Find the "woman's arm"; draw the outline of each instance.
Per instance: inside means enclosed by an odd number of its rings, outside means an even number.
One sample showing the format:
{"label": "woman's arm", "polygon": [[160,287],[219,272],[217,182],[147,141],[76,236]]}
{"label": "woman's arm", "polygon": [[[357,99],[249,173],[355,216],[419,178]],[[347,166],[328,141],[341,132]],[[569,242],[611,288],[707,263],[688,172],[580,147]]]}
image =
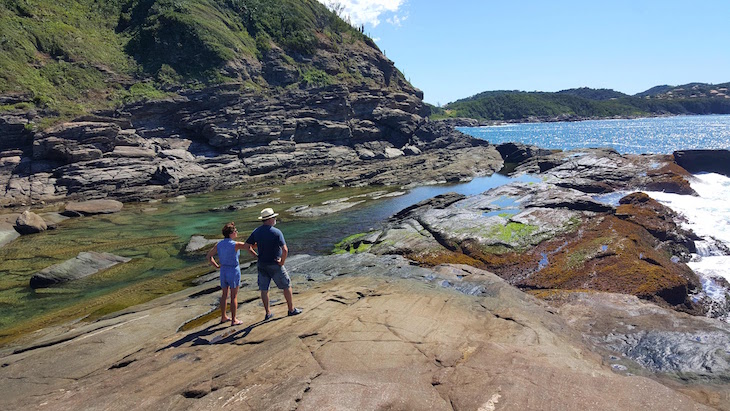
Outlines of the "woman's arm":
{"label": "woman's arm", "polygon": [[211,264],[217,268],[220,268],[220,265],[215,261],[214,256],[217,255],[217,243],[207,254],[207,256],[206,256],[210,263]]}

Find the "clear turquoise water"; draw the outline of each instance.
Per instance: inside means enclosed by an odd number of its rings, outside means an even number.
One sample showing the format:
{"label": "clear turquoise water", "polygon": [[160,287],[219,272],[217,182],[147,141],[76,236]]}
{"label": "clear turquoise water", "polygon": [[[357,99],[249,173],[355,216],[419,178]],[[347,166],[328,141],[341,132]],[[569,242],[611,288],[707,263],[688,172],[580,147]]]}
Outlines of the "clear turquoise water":
{"label": "clear turquoise water", "polygon": [[674,150],[693,149],[730,149],[730,115],[709,115],[707,116],[684,116],[619,120],[596,120],[573,122],[511,124],[485,127],[465,127],[457,128],[462,132],[495,144],[507,142],[518,142],[536,145],[543,148],[563,150],[596,147],[611,147],[621,153],[632,154],[671,154]]}
{"label": "clear turquoise water", "polygon": [[[248,199],[251,195],[244,190],[233,190],[190,196],[183,202],[126,204],[121,212],[115,214],[69,219],[60,223],[58,229],[30,236],[23,236],[0,249],[0,338],[10,329],[18,324],[94,298],[121,292],[135,286],[135,292],[152,293],[172,292],[184,286],[173,280],[138,286],[150,281],[168,278],[205,262],[203,254],[187,255],[182,251],[193,234],[204,235],[209,238],[221,238],[220,229],[226,222],[235,221],[243,242],[248,233],[260,224],[256,218],[262,208],[271,206],[280,214],[277,227],[284,231],[291,254],[322,254],[332,252],[336,243],[350,235],[378,228],[389,217],[402,209],[425,199],[450,191],[468,195],[477,193],[515,180],[499,174],[461,184],[418,187],[398,197],[367,201],[347,210],[317,218],[298,218],[286,212],[289,207],[301,205],[317,205],[326,200],[357,196],[376,189],[350,188],[328,188],[317,184],[283,187],[280,193],[271,194],[270,203],[236,211],[210,211],[210,209]],[[34,290],[29,287],[29,278],[37,271],[75,256],[82,251],[101,251],[132,258],[131,262],[113,268],[107,272],[46,289]],[[519,181],[536,181],[528,176],[522,176]],[[90,308],[88,314],[96,309]]]}

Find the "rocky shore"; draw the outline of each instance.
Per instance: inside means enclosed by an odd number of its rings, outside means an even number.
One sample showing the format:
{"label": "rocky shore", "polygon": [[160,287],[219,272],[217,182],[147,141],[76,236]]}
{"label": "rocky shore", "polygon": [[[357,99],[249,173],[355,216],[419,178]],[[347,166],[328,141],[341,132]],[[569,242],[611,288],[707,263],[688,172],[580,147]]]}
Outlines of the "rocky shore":
{"label": "rocky shore", "polygon": [[75,323],[39,332],[31,343],[2,351],[0,376],[5,392],[0,401],[4,409],[190,409],[442,409],[446,410],[503,409],[581,409],[623,410],[627,409],[728,410],[728,352],[710,347],[730,347],[730,326],[709,319],[705,321],[624,296],[597,292],[575,294],[548,304],[519,291],[494,274],[470,266],[445,264],[430,268],[418,268],[402,257],[364,254],[292,258],[289,262],[298,301],[305,314],[287,319],[280,301],[274,304],[275,319],[265,323],[255,287],[254,269],[245,270],[239,310],[244,325],[232,327],[218,324],[216,273],[206,276],[193,288],[123,311],[91,323]]}
{"label": "rocky shore", "polygon": [[397,185],[457,181],[490,174],[502,168],[502,159],[493,146],[456,131],[447,123],[428,121],[428,111],[418,91],[404,86],[400,89],[385,89],[377,87],[336,85],[318,89],[271,91],[268,95],[247,91],[238,83],[200,91],[181,91],[178,97],[129,105],[118,110],[80,118],[34,133],[29,132],[30,120],[18,114],[0,114],[0,133],[10,136],[0,141],[0,205],[7,207],[35,205],[60,201],[111,198],[126,202],[203,192],[246,184],[309,180],[329,180],[342,185]]}
{"label": "rocky shore", "polygon": [[515,173],[532,172],[537,181],[505,185],[471,197],[446,193],[398,212],[382,230],[353,237],[341,245],[343,254],[319,257],[293,256],[288,263],[303,316],[283,317],[282,300],[274,296],[275,320],[264,323],[255,283],[255,265],[244,270],[239,312],[245,324],[234,327],[219,324],[217,272],[202,276],[192,288],[88,322],[73,322],[40,330],[0,350],[0,380],[8,393],[0,401],[1,408],[206,409],[547,409],[626,409],[729,410],[730,325],[707,316],[698,278],[685,264],[693,250],[695,235],[678,226],[679,216],[641,192],[626,195],[616,205],[599,201],[593,196],[641,187],[691,194],[691,175],[676,163],[676,156],[632,156],[601,149],[556,152],[509,144],[493,148]]}
{"label": "rocky shore", "polygon": [[[314,90],[282,89],[266,96],[231,86],[182,93],[176,98],[141,103],[30,133],[25,118],[3,114],[0,128],[18,148],[1,147],[0,176],[3,206],[16,210],[62,202],[66,211],[40,217],[29,211],[0,221],[0,242],[13,241],[18,235],[54,228],[62,218],[119,211],[124,204],[244,185],[275,196],[277,184],[326,180],[333,186],[411,186],[467,180],[496,172],[535,175],[534,182],[508,184],[471,197],[447,193],[400,211],[380,230],[353,237],[341,245],[342,255],[292,258],[290,266],[305,315],[261,323],[253,268],[247,271],[240,300],[243,327],[217,325],[217,274],[200,277],[198,286],[91,322],[75,322],[43,329],[2,349],[0,377],[9,394],[0,401],[1,408],[208,409],[212,408],[275,409],[583,409],[588,402],[598,409],[727,409],[730,330],[725,322],[704,317],[728,315],[730,307],[706,300],[699,277],[686,266],[699,237],[679,225],[681,217],[638,190],[694,195],[689,170],[726,173],[728,151],[679,152],[672,155],[622,155],[610,149],[555,151],[511,143],[495,146],[454,131],[454,121],[431,121],[417,91],[336,85]],[[358,198],[293,208],[284,211],[297,218],[311,218],[357,205]],[[66,282],[74,263],[84,265],[90,254],[79,253],[74,260],[46,271]],[[259,201],[253,197],[210,212],[255,207]],[[599,198],[618,191],[634,192],[613,203]],[[201,236],[191,250],[210,244]]]}

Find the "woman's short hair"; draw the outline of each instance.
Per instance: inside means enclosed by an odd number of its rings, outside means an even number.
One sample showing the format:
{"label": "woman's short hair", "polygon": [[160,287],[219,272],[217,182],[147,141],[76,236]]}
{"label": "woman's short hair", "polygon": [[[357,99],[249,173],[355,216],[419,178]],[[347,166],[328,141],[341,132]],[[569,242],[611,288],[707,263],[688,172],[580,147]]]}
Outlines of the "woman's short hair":
{"label": "woman's short hair", "polygon": [[222,233],[225,238],[229,238],[231,234],[235,231],[237,231],[234,222],[230,222],[223,226]]}

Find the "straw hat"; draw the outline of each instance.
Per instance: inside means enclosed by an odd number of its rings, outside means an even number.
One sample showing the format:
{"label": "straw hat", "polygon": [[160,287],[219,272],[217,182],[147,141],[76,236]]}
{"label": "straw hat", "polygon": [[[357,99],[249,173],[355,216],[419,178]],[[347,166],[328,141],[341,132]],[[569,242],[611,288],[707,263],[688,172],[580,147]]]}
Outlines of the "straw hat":
{"label": "straw hat", "polygon": [[271,208],[264,208],[260,213],[260,217],[259,215],[258,220],[267,220],[275,217],[278,216],[278,213],[274,213],[273,209]]}

